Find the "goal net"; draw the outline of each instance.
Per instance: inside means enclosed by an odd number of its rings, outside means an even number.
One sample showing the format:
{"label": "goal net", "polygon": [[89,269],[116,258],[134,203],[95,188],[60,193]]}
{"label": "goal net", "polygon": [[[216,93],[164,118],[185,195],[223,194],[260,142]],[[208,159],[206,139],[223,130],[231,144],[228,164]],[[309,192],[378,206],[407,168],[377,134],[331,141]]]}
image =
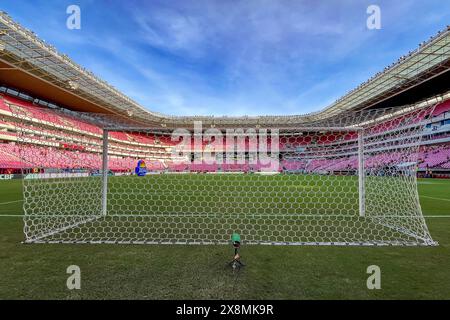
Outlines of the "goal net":
{"label": "goal net", "polygon": [[210,125],[203,127],[201,122],[192,123],[189,129],[169,130],[126,123],[112,117],[10,105],[16,123],[17,141],[24,172],[23,188],[24,200],[24,232],[27,243],[125,243],[148,244],[226,244],[233,232],[240,233],[245,244],[352,245],[435,245],[422,214],[417,191],[416,174],[423,122],[431,108],[406,108],[351,112],[324,120],[310,120],[306,126],[275,126],[220,130]]}

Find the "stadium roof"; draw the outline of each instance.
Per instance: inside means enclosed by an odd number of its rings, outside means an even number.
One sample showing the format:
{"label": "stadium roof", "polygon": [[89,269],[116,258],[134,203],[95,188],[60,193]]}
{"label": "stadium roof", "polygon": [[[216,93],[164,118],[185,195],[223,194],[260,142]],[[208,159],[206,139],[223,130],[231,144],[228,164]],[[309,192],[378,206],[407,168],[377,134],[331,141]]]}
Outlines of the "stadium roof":
{"label": "stadium roof", "polygon": [[54,103],[71,110],[78,111],[111,114],[157,128],[173,128],[191,126],[194,121],[202,121],[204,125],[218,128],[248,126],[288,126],[303,125],[334,117],[349,111],[397,106],[416,102],[450,90],[450,27],[420,45],[417,49],[402,57],[396,62],[321,111],[302,115],[222,117],[206,116],[174,116],[153,112],[148,110],[109,84],[74,62],[66,55],[58,53],[55,48],[37,37],[33,32],[26,29],[13,20],[5,12],[0,12],[0,84]]}

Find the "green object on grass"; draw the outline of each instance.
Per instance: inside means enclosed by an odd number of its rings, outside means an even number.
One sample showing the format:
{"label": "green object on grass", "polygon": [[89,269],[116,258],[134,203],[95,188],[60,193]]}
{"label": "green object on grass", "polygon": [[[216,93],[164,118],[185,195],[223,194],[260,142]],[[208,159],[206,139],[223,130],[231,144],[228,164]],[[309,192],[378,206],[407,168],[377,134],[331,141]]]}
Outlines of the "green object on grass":
{"label": "green object on grass", "polygon": [[240,235],[236,233],[233,233],[231,237],[232,242],[234,243],[238,242],[239,243],[241,242]]}

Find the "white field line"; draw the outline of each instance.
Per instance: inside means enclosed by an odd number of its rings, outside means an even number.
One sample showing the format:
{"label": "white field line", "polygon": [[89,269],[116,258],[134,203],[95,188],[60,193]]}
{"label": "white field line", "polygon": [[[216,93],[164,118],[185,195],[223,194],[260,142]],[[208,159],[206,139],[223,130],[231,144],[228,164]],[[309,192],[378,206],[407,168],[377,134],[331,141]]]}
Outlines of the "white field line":
{"label": "white field line", "polygon": [[[422,195],[418,197],[422,197],[437,200],[450,202],[450,199],[449,199],[434,197]],[[0,205],[15,203],[19,202],[23,202],[25,200],[22,199],[18,200],[5,202],[1,202]],[[309,189],[313,189],[311,188],[306,188]],[[296,188],[295,185],[294,188]],[[117,192],[120,193],[122,192]],[[181,193],[180,191],[179,193]],[[184,193],[186,193],[185,191]]]}
{"label": "white field line", "polygon": [[[450,215],[423,215],[424,218],[450,218]],[[20,214],[0,214],[0,217],[24,217],[24,215]],[[112,215],[109,217],[117,217],[132,216],[134,215]],[[135,216],[143,217],[147,216],[148,217],[153,217],[156,215],[137,215]],[[36,215],[32,217],[38,217],[40,216]],[[48,217],[50,216],[46,216],[44,217]],[[55,216],[58,217],[60,216]]]}
{"label": "white field line", "polygon": [[21,202],[24,200],[22,199],[20,200],[19,200],[4,202],[0,203],[0,205],[9,204],[14,203]]}
{"label": "white field line", "polygon": [[426,196],[423,195],[421,196],[420,197],[432,199],[437,200],[450,202],[450,199],[441,198]]}
{"label": "white field line", "polygon": [[447,183],[437,182],[422,181],[418,181],[417,184],[420,185],[447,185]]}
{"label": "white field line", "polygon": [[450,218],[450,215],[424,215],[425,218]]}

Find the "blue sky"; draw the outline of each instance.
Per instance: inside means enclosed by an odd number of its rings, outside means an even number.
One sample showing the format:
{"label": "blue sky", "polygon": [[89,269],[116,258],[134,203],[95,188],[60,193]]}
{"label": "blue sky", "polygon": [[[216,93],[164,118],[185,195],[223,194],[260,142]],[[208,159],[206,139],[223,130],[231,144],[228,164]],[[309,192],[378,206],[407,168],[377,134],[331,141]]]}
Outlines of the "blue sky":
{"label": "blue sky", "polygon": [[[407,0],[395,1],[351,0],[305,1],[273,0],[171,0],[137,1],[105,0],[0,0],[0,9],[9,13],[11,17],[36,33],[46,41],[150,110],[177,115],[251,115],[302,114],[322,109],[368,78],[442,29],[450,22],[450,1],[436,0]],[[81,7],[81,30],[66,29],[66,8],[73,3]],[[380,5],[382,24],[381,30],[370,30],[366,28],[367,7],[372,4]]]}

